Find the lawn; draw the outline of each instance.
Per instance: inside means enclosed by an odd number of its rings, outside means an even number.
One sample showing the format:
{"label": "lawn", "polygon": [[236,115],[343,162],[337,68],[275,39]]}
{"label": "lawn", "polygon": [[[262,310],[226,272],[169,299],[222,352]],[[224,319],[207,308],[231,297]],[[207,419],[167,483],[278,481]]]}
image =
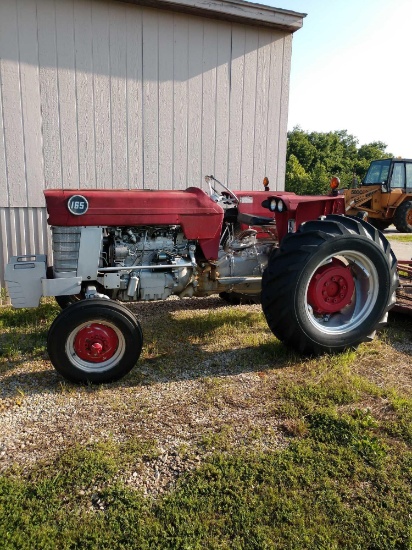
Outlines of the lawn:
{"label": "lawn", "polygon": [[258,306],[227,307],[217,298],[207,298],[132,306],[142,323],[146,343],[139,363],[127,377],[115,384],[96,387],[71,385],[51,369],[45,349],[47,329],[58,310],[50,301],[35,310],[0,309],[0,371],[1,385],[0,420],[0,547],[7,549],[306,549],[412,549],[412,318],[391,315],[389,326],[371,343],[361,345],[358,351],[306,360],[285,349],[270,333]]}

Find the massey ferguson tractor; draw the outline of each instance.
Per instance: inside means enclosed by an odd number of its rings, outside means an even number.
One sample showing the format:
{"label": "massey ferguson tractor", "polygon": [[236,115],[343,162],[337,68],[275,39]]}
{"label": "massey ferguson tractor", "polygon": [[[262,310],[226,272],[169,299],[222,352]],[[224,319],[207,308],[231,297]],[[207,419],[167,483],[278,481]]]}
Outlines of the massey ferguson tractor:
{"label": "massey ferguson tractor", "polygon": [[120,190],[46,190],[45,195],[53,246],[53,266],[48,267],[47,256],[41,255],[12,257],[6,269],[6,280],[13,307],[37,307],[42,296],[55,296],[62,309],[49,330],[47,347],[52,365],[67,379],[77,382],[103,383],[119,379],[131,370],[140,356],[143,340],[140,323],[124,304],[137,301],[165,300],[172,295],[183,297],[218,295],[229,302],[260,301],[270,329],[284,344],[305,355],[340,352],[372,338],[376,329],[386,322],[388,311],[394,303],[398,281],[395,257],[386,238],[374,227],[361,219],[345,216],[345,200],[343,196],[299,196],[288,192],[250,191],[233,192],[210,175],[207,180],[209,192],[193,187],[180,191]]}

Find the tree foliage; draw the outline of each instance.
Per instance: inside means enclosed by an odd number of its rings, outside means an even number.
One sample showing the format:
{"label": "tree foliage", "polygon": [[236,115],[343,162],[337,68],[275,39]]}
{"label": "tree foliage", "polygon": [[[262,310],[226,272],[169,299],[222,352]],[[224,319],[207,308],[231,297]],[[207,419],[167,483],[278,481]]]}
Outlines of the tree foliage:
{"label": "tree foliage", "polygon": [[359,182],[365,174],[371,160],[392,157],[390,153],[385,152],[386,144],[378,141],[359,146],[357,138],[351,135],[345,130],[325,133],[317,132],[306,132],[296,126],[288,135],[286,173],[286,190],[301,194],[326,194],[329,190],[329,184],[331,176],[338,176],[341,181],[341,187],[351,187],[356,177]]}

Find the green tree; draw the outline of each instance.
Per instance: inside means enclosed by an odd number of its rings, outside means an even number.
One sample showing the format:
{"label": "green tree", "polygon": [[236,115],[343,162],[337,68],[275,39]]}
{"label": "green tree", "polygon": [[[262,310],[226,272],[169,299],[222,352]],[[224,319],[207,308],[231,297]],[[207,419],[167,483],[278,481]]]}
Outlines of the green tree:
{"label": "green tree", "polygon": [[346,130],[325,133],[319,132],[305,132],[299,127],[295,127],[288,135],[286,174],[286,190],[301,194],[324,194],[329,192],[329,182],[332,175],[340,178],[342,188],[351,186],[355,177],[359,180],[363,178],[371,160],[393,156],[385,152],[386,146],[383,142],[378,141],[358,147],[358,140]]}
{"label": "green tree", "polygon": [[287,160],[286,168],[287,178],[288,183],[287,190],[295,192],[296,194],[300,194],[304,193],[306,194],[310,193],[309,186],[311,179],[307,173],[305,169],[301,164],[298,159],[294,154],[291,154]]}

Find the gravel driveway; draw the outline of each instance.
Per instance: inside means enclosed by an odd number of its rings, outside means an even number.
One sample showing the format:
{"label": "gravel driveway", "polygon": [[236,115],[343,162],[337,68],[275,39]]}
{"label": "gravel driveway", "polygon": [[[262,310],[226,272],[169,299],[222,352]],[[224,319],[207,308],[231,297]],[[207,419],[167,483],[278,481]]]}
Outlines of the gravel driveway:
{"label": "gravel driveway", "polygon": [[[204,441],[225,429],[232,449],[252,444],[257,448],[272,449],[284,445],[284,439],[277,427],[278,422],[272,414],[268,415],[267,403],[262,398],[262,388],[268,377],[251,367],[236,364],[236,350],[208,354],[207,359],[195,365],[182,365],[174,371],[162,372],[149,359],[139,363],[127,377],[117,383],[95,387],[77,386],[67,382],[55,372],[47,358],[9,362],[0,371],[0,471],[5,471],[14,464],[28,472],[33,464],[45,460],[51,460],[67,448],[76,444],[84,446],[101,441],[125,442],[131,437],[138,437],[143,442],[154,442],[155,456],[139,460],[127,471],[118,473],[128,485],[141,489],[145,494],[156,495],[167,489],[185,472],[195,468],[206,454],[213,451],[213,445],[204,446]],[[191,316],[201,315],[208,310],[229,309],[221,299],[216,297],[137,304],[132,306],[143,326],[154,318],[159,320],[159,328],[180,312],[189,309]],[[245,314],[260,312],[260,305],[240,306],[239,311]]]}

